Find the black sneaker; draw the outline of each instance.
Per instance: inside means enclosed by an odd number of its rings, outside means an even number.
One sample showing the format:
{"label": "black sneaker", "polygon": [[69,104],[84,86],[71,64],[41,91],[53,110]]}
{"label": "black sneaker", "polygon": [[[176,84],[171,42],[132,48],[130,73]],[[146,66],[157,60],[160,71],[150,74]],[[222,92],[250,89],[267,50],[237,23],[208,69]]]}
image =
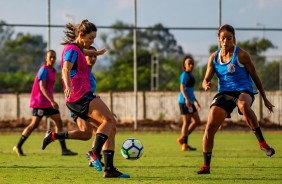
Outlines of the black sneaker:
{"label": "black sneaker", "polygon": [[53,135],[53,132],[49,130],[46,134],[42,142],[42,150],[44,150],[48,144],[49,144],[55,140],[55,138],[54,140],[52,133]]}
{"label": "black sneaker", "polygon": [[122,173],[115,168],[114,167],[112,168],[107,168],[104,170],[104,174],[103,177],[106,178],[130,178],[130,176],[131,175]]}
{"label": "black sneaker", "polygon": [[197,149],[188,145],[187,147],[187,151],[196,151]]}
{"label": "black sneaker", "polygon": [[267,145],[267,147],[264,147],[260,146],[260,149],[265,152],[265,154],[269,157],[270,157],[275,154],[275,150]]}
{"label": "black sneaker", "polygon": [[20,148],[16,146],[13,147],[13,152],[17,154],[19,157],[22,156],[27,156],[22,152],[24,151]]}
{"label": "black sneaker", "polygon": [[73,152],[70,150],[68,149],[66,149],[62,151],[62,156],[73,156],[78,154],[79,153]]}
{"label": "black sneaker", "polygon": [[200,170],[200,171],[197,172],[197,174],[210,174],[210,167],[203,166]]}

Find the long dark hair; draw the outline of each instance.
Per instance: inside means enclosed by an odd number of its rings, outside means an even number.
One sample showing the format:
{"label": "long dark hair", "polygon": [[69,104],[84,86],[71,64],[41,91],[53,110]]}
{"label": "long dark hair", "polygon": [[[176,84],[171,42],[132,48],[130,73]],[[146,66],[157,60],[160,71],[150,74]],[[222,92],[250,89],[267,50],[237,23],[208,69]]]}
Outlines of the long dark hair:
{"label": "long dark hair", "polygon": [[96,25],[90,22],[86,19],[83,19],[80,24],[74,24],[70,23],[66,24],[65,31],[64,30],[65,36],[62,43],[60,44],[64,45],[72,42],[76,39],[79,34],[79,33],[83,33],[85,35],[90,33],[94,31],[95,32],[97,32],[97,28]]}

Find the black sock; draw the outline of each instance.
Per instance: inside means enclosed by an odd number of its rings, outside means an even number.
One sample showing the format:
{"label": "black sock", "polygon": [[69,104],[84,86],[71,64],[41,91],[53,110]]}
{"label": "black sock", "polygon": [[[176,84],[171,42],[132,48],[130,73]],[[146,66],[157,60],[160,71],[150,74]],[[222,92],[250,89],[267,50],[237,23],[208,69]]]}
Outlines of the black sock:
{"label": "black sock", "polygon": [[188,144],[188,136],[184,136],[183,135],[182,140],[184,144]]}
{"label": "black sock", "polygon": [[96,155],[100,155],[101,153],[102,148],[104,144],[108,138],[108,136],[102,133],[97,133],[95,139],[95,143],[93,148],[92,149]]}
{"label": "black sock", "polygon": [[256,136],[258,141],[261,142],[265,141],[261,131],[260,127],[256,127],[258,128],[253,129],[253,131]]}
{"label": "black sock", "polygon": [[112,150],[104,150],[103,152],[104,158],[104,162],[106,170],[108,168],[112,168],[115,166],[113,165],[114,151]]}
{"label": "black sock", "polygon": [[54,136],[55,138],[60,140],[61,139],[68,139],[68,132],[58,132],[60,133],[55,133]]}
{"label": "black sock", "polygon": [[212,152],[203,152],[204,162],[204,163],[206,166],[210,166],[211,159],[212,155]]}
{"label": "black sock", "polygon": [[17,145],[18,148],[21,148],[24,143],[27,139],[29,137],[27,137],[23,135],[21,135],[21,137]]}
{"label": "black sock", "polygon": [[64,139],[59,139],[59,140],[61,147],[62,150],[67,150],[66,144]]}

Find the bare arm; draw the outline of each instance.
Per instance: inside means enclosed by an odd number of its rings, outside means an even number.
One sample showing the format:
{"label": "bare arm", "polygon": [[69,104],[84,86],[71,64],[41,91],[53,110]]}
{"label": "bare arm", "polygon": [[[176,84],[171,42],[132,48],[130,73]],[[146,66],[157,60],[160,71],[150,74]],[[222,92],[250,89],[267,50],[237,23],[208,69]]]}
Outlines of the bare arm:
{"label": "bare arm", "polygon": [[47,90],[46,87],[46,82],[42,80],[40,80],[39,82],[40,88],[40,90],[43,94],[48,100],[48,102],[49,100],[51,104],[54,109],[58,110],[59,108],[58,104],[54,101],[53,97],[51,97],[51,96]]}
{"label": "bare arm", "polygon": [[71,62],[65,61],[64,60],[64,64],[62,70],[62,77],[65,85],[65,89],[64,92],[66,97],[68,98],[70,97],[72,92],[70,78],[70,71],[73,66],[73,64]]}
{"label": "bare arm", "polygon": [[97,51],[93,49],[88,50],[90,49],[83,49],[84,55],[87,56],[96,56],[103,55],[106,51],[106,50],[104,47],[103,49],[97,50]]}
{"label": "bare arm", "polygon": [[209,58],[209,60],[207,66],[206,73],[203,81],[202,84],[203,89],[206,91],[210,89],[212,84],[211,81],[212,78],[214,74],[213,61],[214,58],[216,53],[214,52]]}
{"label": "bare arm", "polygon": [[270,112],[273,112],[273,108],[274,106],[270,103],[265,94],[265,92],[260,79],[258,76],[255,68],[248,53],[240,49],[238,56],[238,58],[241,64],[243,64],[248,72],[251,76],[264,101],[265,106],[269,109]]}
{"label": "bare arm", "polygon": [[186,106],[189,107],[193,106],[192,105],[186,93],[185,89],[185,85],[184,84],[180,84],[180,90],[184,97]]}

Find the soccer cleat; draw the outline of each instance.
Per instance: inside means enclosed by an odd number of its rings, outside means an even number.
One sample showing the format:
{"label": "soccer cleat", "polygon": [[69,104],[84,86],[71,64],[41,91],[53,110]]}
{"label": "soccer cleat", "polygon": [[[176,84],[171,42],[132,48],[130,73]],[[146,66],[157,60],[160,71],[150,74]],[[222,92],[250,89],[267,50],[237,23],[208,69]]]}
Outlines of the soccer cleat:
{"label": "soccer cleat", "polygon": [[79,153],[73,152],[70,150],[68,149],[66,149],[62,151],[62,156],[73,156],[78,154]]}
{"label": "soccer cleat", "polygon": [[177,144],[178,142],[181,146],[183,143],[183,139],[184,138],[180,137],[177,139]]}
{"label": "soccer cleat", "polygon": [[204,166],[196,173],[199,174],[210,174],[210,167],[208,166]]}
{"label": "soccer cleat", "polygon": [[184,151],[196,151],[197,149],[190,146],[186,144],[182,144],[181,150]]}
{"label": "soccer cleat", "polygon": [[53,132],[49,130],[46,134],[42,142],[42,150],[44,150],[48,144],[49,144],[55,140],[54,133]]}
{"label": "soccer cleat", "polygon": [[89,162],[89,166],[93,167],[98,171],[100,171],[98,172],[102,171],[102,165],[100,161],[100,158],[92,151],[94,150],[90,151],[86,153],[86,157],[87,157],[90,163]]}
{"label": "soccer cleat", "polygon": [[22,156],[27,156],[22,152],[24,151],[20,148],[16,146],[13,147],[13,152],[17,154],[19,157]]}
{"label": "soccer cleat", "polygon": [[188,145],[187,147],[187,151],[196,151],[197,149]]}
{"label": "soccer cleat", "polygon": [[130,176],[131,175],[122,173],[115,168],[114,167],[112,168],[107,168],[104,170],[104,174],[103,177],[106,178],[130,178]]}
{"label": "soccer cleat", "polygon": [[[98,157],[100,162],[102,166],[103,167],[104,167],[104,163],[100,160],[102,160],[102,156],[101,153],[99,157]],[[93,167],[95,166],[92,166],[92,162],[90,160],[89,162],[89,167]]]}
{"label": "soccer cleat", "polygon": [[270,157],[275,154],[275,150],[269,146],[269,145],[264,142],[263,142],[261,143],[260,144],[260,149],[265,152],[266,155]]}

